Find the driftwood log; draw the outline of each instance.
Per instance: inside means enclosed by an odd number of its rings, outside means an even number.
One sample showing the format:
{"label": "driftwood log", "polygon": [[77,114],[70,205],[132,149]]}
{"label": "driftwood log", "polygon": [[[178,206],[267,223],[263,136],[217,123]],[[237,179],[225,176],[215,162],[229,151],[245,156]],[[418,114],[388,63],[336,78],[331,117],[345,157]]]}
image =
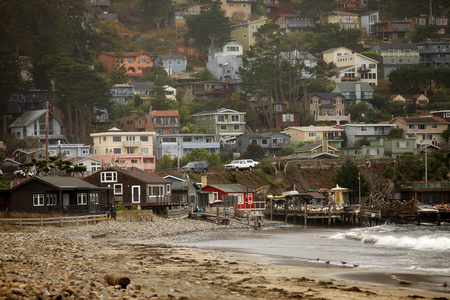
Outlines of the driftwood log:
{"label": "driftwood log", "polygon": [[113,274],[106,274],[104,278],[107,284],[115,286],[120,284],[121,288],[126,289],[127,285],[130,284],[130,279],[127,277],[123,277]]}

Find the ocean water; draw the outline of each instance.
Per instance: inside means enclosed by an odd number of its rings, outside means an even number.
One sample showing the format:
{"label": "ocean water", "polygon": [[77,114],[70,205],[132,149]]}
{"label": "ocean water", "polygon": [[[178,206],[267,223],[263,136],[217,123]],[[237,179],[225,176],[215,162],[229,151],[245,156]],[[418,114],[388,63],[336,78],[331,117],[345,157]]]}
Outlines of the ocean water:
{"label": "ocean water", "polygon": [[191,246],[200,248],[257,255],[260,264],[287,265],[313,265],[319,267],[342,268],[344,272],[346,268],[357,268],[358,270],[377,271],[393,273],[406,273],[444,278],[450,278],[450,224],[445,223],[441,226],[431,225],[427,226],[405,225],[385,225],[373,227],[346,229],[307,227],[292,227],[280,229],[273,229],[211,232],[205,233],[195,233],[178,237],[176,241],[166,242],[175,245]]}

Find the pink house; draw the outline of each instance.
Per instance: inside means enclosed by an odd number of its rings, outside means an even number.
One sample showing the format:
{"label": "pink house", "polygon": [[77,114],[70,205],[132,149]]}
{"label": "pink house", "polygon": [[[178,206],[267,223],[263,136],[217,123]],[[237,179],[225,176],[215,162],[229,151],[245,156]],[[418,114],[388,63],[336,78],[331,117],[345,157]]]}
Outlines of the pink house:
{"label": "pink house", "polygon": [[[152,57],[141,49],[139,52],[127,52],[123,53],[123,60],[122,62],[126,70],[127,76],[132,77],[138,77],[143,75],[144,70],[149,70],[153,66]],[[115,63],[115,59],[116,53],[112,52],[101,52],[97,57],[103,64],[105,71],[111,72]]]}

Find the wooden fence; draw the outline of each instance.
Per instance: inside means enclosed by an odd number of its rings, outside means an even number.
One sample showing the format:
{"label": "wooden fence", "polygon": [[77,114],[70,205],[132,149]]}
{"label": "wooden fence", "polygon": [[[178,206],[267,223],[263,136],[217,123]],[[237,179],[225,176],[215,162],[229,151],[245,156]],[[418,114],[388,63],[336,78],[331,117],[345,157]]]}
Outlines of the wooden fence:
{"label": "wooden fence", "polygon": [[97,222],[102,221],[108,219],[108,215],[104,214],[100,215],[92,215],[63,217],[59,217],[43,218],[45,217],[37,218],[0,218],[0,222],[1,222],[13,225],[28,226],[40,226],[51,225],[63,227],[68,224],[79,226],[82,225],[87,225],[91,223],[93,224],[97,224]]}
{"label": "wooden fence", "polygon": [[185,207],[173,208],[171,209],[167,208],[167,218],[170,219],[178,219],[185,218],[189,217],[190,209],[190,207],[188,206],[183,206]]}

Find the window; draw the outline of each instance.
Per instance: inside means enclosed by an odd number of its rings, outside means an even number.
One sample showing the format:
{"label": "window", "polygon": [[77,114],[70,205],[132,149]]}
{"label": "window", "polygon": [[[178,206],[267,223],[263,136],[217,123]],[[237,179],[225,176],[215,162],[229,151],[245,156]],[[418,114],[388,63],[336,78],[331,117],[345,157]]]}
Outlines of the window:
{"label": "window", "polygon": [[433,129],[437,129],[437,124],[432,124],[431,127]]}
{"label": "window", "polygon": [[44,206],[44,194],[33,194],[33,206]]}
{"label": "window", "polygon": [[239,115],[232,115],[231,118],[232,122],[239,122]]}
{"label": "window", "polygon": [[131,163],[134,164],[135,164],[139,163],[138,159],[131,159]]}
{"label": "window", "polygon": [[148,142],[148,136],[140,136],[140,141],[147,142]]}
{"label": "window", "polygon": [[113,142],[121,142],[121,136],[113,136]]}
{"label": "window", "polygon": [[243,37],[245,39],[247,39],[247,34],[244,34]]}
{"label": "window", "polygon": [[133,148],[127,148],[127,154],[134,154],[135,153],[135,149]]}
{"label": "window", "polygon": [[211,137],[206,137],[205,140],[206,143],[212,143],[213,142],[213,138]]}
{"label": "window", "polygon": [[320,104],[320,99],[311,99],[310,102],[310,104]]}
{"label": "window", "polygon": [[445,34],[445,28],[441,28],[438,30],[438,34]]}
{"label": "window", "polygon": [[336,109],[336,116],[342,116],[343,114],[342,109]]}
{"label": "window", "polygon": [[361,131],[364,132],[368,131],[367,130],[367,127],[361,127]]}
{"label": "window", "polygon": [[427,125],[425,124],[420,124],[416,127],[418,127],[418,130],[427,130]]}
{"label": "window", "polygon": [[152,196],[162,196],[164,193],[164,186],[160,185],[156,185],[158,186],[148,186],[149,190],[149,195]]}
{"label": "window", "polygon": [[395,58],[391,58],[390,61],[391,64],[395,64],[396,62]]}
{"label": "window", "polygon": [[133,59],[132,58],[128,58],[127,61],[127,62],[131,64],[132,62],[133,64]]}
{"label": "window", "polygon": [[342,104],[343,103],[343,99],[334,99],[334,104]]}
{"label": "window", "polygon": [[177,58],[176,63],[177,65],[181,65],[182,63],[182,61],[178,59]]}
{"label": "window", "polygon": [[99,203],[99,194],[95,192],[92,192],[88,195],[90,195],[90,204],[93,205],[98,205]]}
{"label": "window", "polygon": [[285,122],[294,121],[294,115],[292,114],[283,114],[282,116],[283,122]]}
{"label": "window", "polygon": [[408,125],[408,129],[412,130],[415,129],[415,125],[410,125],[412,124]]}
{"label": "window", "polygon": [[78,193],[77,196],[77,204],[80,205],[86,205],[87,203],[87,194],[85,193]]}
{"label": "window", "polygon": [[114,148],[113,151],[114,154],[121,154],[121,148]]}
{"label": "window", "polygon": [[218,118],[218,122],[225,122],[225,116],[221,115],[219,115]]}
{"label": "window", "polygon": [[234,125],[233,129],[235,130],[233,131],[239,131],[240,129],[240,125]]}
{"label": "window", "polygon": [[117,172],[102,172],[101,175],[101,181],[102,183],[109,182],[117,182]]}
{"label": "window", "polygon": [[275,105],[275,111],[282,111],[283,106],[281,105]]}
{"label": "window", "polygon": [[220,125],[220,130],[222,131],[226,131],[227,130],[227,126],[225,125]]}
{"label": "window", "polygon": [[248,6],[248,4],[244,3],[242,3],[241,6],[243,8],[247,8]]}
{"label": "window", "polygon": [[57,194],[49,194],[45,195],[47,196],[47,206],[53,206],[57,205]]}
{"label": "window", "polygon": [[397,142],[397,147],[400,148],[408,148],[409,146],[409,142]]}
{"label": "window", "polygon": [[373,155],[371,156],[375,155],[379,155],[379,149],[368,149],[367,152],[368,155]]}
{"label": "window", "polygon": [[114,184],[114,195],[121,195],[123,192],[123,185],[121,184]]}
{"label": "window", "polygon": [[229,3],[229,7],[234,7],[234,3]]}
{"label": "window", "polygon": [[149,152],[149,148],[148,148],[144,147],[146,148],[141,148],[141,152],[144,154],[148,154]]}
{"label": "window", "polygon": [[173,65],[173,60],[171,59],[168,60],[168,65]]}
{"label": "window", "polygon": [[310,137],[315,138],[317,134],[315,133],[317,132],[309,132],[308,135]]}

